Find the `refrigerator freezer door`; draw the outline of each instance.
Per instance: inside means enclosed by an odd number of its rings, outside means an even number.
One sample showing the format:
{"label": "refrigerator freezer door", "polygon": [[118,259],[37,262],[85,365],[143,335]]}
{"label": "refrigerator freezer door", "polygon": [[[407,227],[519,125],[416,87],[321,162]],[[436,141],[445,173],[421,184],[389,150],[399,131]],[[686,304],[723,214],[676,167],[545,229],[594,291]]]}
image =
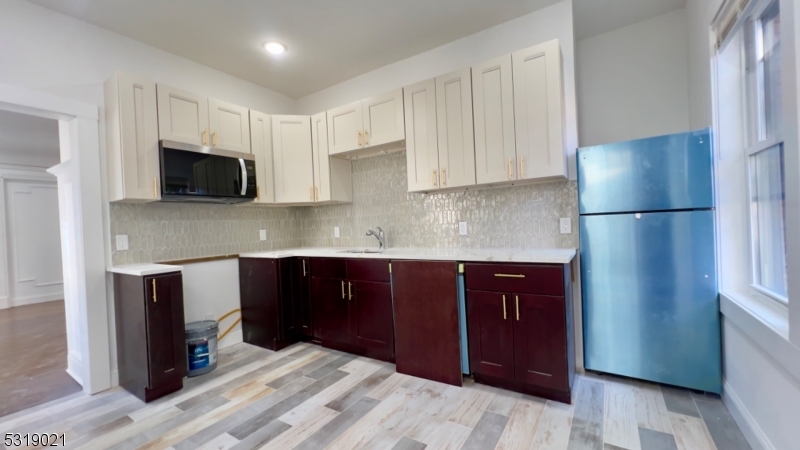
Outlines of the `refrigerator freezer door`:
{"label": "refrigerator freezer door", "polygon": [[700,211],[584,216],[580,217],[585,363],[587,369],[717,393],[721,393],[721,368],[720,325],[716,278],[713,211]]}
{"label": "refrigerator freezer door", "polygon": [[710,129],[700,131],[656,137],[579,149],[578,158],[579,202],[580,214],[592,214],[710,208],[714,206],[713,197],[712,157]]}

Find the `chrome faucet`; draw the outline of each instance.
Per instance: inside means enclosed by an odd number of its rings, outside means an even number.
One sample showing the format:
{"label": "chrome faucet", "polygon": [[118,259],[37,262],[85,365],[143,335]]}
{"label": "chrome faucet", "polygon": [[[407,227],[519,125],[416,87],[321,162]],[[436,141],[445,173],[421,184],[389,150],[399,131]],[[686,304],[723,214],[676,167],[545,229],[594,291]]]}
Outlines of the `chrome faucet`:
{"label": "chrome faucet", "polygon": [[376,227],[375,230],[369,229],[366,234],[368,236],[374,236],[379,242],[379,249],[385,249],[386,245],[386,237],[384,231],[380,227]]}

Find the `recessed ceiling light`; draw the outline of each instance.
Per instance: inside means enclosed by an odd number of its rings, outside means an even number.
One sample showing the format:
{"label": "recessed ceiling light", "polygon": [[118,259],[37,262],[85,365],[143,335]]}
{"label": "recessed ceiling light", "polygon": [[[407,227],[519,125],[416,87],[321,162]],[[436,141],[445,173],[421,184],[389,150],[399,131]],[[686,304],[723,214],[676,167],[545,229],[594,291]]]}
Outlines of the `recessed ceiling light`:
{"label": "recessed ceiling light", "polygon": [[268,52],[272,54],[281,54],[286,51],[286,47],[284,44],[277,42],[268,42],[264,44],[264,49]]}

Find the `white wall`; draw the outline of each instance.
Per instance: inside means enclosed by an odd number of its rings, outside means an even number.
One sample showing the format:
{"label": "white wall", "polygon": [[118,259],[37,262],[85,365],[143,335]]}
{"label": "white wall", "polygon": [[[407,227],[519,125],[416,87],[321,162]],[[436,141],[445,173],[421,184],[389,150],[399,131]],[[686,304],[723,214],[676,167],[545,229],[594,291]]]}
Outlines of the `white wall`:
{"label": "white wall", "polygon": [[691,129],[697,129],[712,126],[712,107],[710,59],[710,44],[709,27],[717,11],[722,4],[722,0],[687,0],[686,5],[688,24],[687,36],[688,40],[690,117]]}
{"label": "white wall", "polygon": [[[239,264],[237,258],[203,262],[183,265],[184,309],[186,323],[203,320],[218,320],[222,315],[240,307]],[[244,341],[240,323],[224,339],[219,342],[219,349]],[[236,313],[222,322],[220,326],[220,335],[242,314]]]}
{"label": "white wall", "polygon": [[59,153],[59,130],[58,121],[51,119],[44,118],[6,111],[0,111],[0,164],[7,164],[48,168],[60,163]]}
{"label": "white wall", "polygon": [[553,39],[559,39],[563,57],[565,92],[567,137],[565,146],[570,150],[570,173],[574,175],[574,151],[577,147],[577,119],[576,106],[574,41],[571,0],[566,0],[554,5],[463,38],[404,60],[386,66],[302,98],[297,101],[297,112],[305,114],[312,114],[437,76]]}
{"label": "white wall", "polygon": [[690,129],[687,26],[686,9],[680,9],[609,32],[578,41],[576,45],[576,62],[580,147],[686,131]]}
{"label": "white wall", "polygon": [[63,299],[63,278],[59,224],[58,196],[55,177],[41,169],[0,164],[0,309],[53,300]]}

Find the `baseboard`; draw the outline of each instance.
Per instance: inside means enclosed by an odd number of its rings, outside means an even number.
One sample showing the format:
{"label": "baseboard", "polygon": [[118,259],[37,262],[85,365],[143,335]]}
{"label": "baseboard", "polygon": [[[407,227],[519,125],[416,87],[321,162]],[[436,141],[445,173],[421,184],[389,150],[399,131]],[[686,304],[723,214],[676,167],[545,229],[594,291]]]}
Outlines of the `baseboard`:
{"label": "baseboard", "polygon": [[753,450],[776,450],[769,439],[749,412],[741,400],[728,382],[724,380],[722,399],[732,416],[744,435]]}
{"label": "baseboard", "polygon": [[58,293],[37,295],[33,296],[10,298],[8,299],[8,303],[10,307],[15,307],[60,300],[64,299],[64,295],[63,291]]}
{"label": "baseboard", "polygon": [[218,349],[223,349],[243,342],[243,332],[241,328],[230,331],[231,332],[223,339],[218,342]]}

